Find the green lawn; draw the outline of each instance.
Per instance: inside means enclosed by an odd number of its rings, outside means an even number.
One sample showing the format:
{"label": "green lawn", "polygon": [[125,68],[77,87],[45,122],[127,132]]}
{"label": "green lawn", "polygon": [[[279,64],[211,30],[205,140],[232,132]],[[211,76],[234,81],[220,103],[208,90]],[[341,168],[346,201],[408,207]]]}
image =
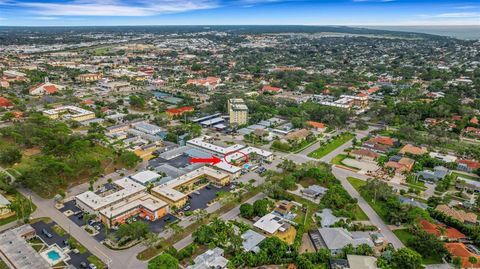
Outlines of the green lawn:
{"label": "green lawn", "polygon": [[480,181],[480,178],[478,177],[473,176],[461,173],[456,172],[452,172],[452,176],[453,175],[456,177],[454,178],[462,177],[468,179]]}
{"label": "green lawn", "polygon": [[372,197],[369,197],[360,191],[360,188],[366,184],[366,181],[359,179],[351,177],[346,178],[352,186],[357,190],[366,201],[379,216],[384,222],[388,223],[386,220],[386,213],[385,209],[381,203],[373,201]]}
{"label": "green lawn", "polygon": [[102,269],[106,268],[105,264],[97,257],[93,255],[92,255],[87,258],[87,259],[89,262],[95,264],[98,269]]}
{"label": "green lawn", "polygon": [[365,221],[370,219],[368,217],[361,208],[357,205],[356,204],[355,213],[354,211],[355,220],[360,221]]}
{"label": "green lawn", "polygon": [[340,146],[344,144],[350,140],[354,138],[354,135],[350,133],[344,133],[329,142],[329,143],[321,145],[322,146],[318,149],[310,153],[308,156],[311,157],[319,159],[328,154]]}
{"label": "green lawn", "polygon": [[399,239],[404,245],[407,245],[408,240],[412,238],[414,238],[414,236],[410,233],[408,229],[401,229],[397,230],[394,230],[393,232]]}
{"label": "green lawn", "polygon": [[331,160],[331,164],[339,165],[345,167],[358,171],[359,169],[356,167],[355,167],[348,165],[344,164],[343,161],[348,158],[348,156],[344,154],[340,154],[336,156]]}
{"label": "green lawn", "polygon": [[351,177],[347,177],[347,179],[352,186],[359,192],[361,187],[367,184],[367,182],[363,180],[356,178]]}

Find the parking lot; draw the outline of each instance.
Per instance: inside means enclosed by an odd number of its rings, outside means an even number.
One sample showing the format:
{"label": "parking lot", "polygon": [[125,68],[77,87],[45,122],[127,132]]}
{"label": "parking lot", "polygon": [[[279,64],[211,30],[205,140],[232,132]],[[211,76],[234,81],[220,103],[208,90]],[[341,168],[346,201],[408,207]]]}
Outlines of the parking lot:
{"label": "parking lot", "polygon": [[230,190],[230,186],[226,186],[219,188],[215,186],[211,185],[209,185],[205,187],[194,192],[189,195],[190,197],[189,201],[190,203],[190,208],[186,211],[193,211],[197,209],[204,209],[208,206],[207,204],[215,198],[217,193],[221,191],[228,191]]}
{"label": "parking lot", "polygon": [[[66,247],[65,241],[67,241],[70,236],[67,231],[64,236],[62,236],[55,232],[52,228],[57,223],[53,222],[49,223],[42,222],[44,221],[40,221],[32,224],[31,225],[36,231],[37,236],[41,238],[47,245],[51,245],[56,244],[61,248]],[[76,254],[72,251],[69,253],[70,259],[67,263],[72,265],[76,268],[82,268],[80,264],[83,262],[87,264],[91,263],[87,260],[92,254],[88,250],[85,252]],[[42,231],[44,229],[53,236],[49,239]]]}
{"label": "parking lot", "polygon": [[[160,233],[164,228],[168,224],[174,222],[179,219],[171,214],[167,214],[167,215],[157,220],[153,221],[145,221],[149,226],[151,231],[155,233]],[[93,225],[99,227],[98,233],[94,237],[97,241],[101,242],[106,239],[107,234],[105,230],[107,228],[101,223],[98,222]],[[74,200],[65,203],[63,208],[59,211],[64,212],[70,210],[75,213],[82,211],[76,205]],[[82,214],[75,214],[68,217],[70,220],[80,227],[85,225]],[[115,231],[111,228],[107,233],[112,233]]]}

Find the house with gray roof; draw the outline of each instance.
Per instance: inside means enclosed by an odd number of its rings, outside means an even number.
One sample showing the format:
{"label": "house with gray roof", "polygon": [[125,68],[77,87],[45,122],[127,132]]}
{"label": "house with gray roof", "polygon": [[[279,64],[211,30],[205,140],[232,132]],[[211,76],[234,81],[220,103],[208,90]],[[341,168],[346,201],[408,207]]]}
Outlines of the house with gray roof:
{"label": "house with gray roof", "polygon": [[436,166],[433,171],[429,170],[424,170],[417,173],[418,178],[419,177],[420,181],[421,179],[434,181],[438,181],[443,179],[449,174],[449,170],[446,168],[442,166]]}
{"label": "house with gray roof", "polygon": [[194,264],[187,267],[187,269],[209,269],[213,268],[218,269],[222,269],[227,268],[228,261],[224,256],[224,250],[220,248],[216,247],[216,248],[208,250],[204,253],[198,256],[194,259]]}
{"label": "house with gray roof", "polygon": [[364,244],[374,248],[374,243],[368,233],[360,232],[350,232],[342,228],[318,228],[323,245],[334,255],[341,253],[343,249],[348,245],[352,245],[354,247]]}
{"label": "house with gray roof", "polygon": [[265,236],[256,232],[252,230],[247,230],[246,232],[241,235],[241,237],[243,241],[242,246],[245,251],[251,251],[255,253],[261,252],[260,251],[259,244],[266,238]]}

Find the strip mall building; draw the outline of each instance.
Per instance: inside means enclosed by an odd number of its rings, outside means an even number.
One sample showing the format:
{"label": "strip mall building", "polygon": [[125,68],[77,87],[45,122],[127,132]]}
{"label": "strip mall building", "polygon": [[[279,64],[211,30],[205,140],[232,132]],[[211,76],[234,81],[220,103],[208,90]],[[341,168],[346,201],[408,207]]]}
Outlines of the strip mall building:
{"label": "strip mall building", "polygon": [[[79,208],[88,213],[98,215],[103,223],[109,227],[119,225],[125,223],[127,219],[136,216],[147,220],[154,221],[164,216],[170,212],[170,208],[182,208],[188,200],[188,195],[201,185],[205,185],[211,183],[221,186],[227,185],[230,181],[230,175],[209,167],[202,167],[156,187],[151,190],[151,194],[147,193],[145,186],[127,177],[121,179],[113,182],[114,189],[101,194],[90,191],[80,194],[75,197],[76,203]],[[209,181],[202,184],[202,180]]]}

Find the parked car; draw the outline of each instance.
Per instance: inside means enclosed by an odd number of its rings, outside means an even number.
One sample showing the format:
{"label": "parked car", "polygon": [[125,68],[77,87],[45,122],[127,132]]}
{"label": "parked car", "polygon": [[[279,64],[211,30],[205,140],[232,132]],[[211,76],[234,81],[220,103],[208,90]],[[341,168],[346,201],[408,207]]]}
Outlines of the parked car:
{"label": "parked car", "polygon": [[45,229],[42,229],[42,233],[49,238],[52,238],[54,236]]}
{"label": "parked car", "polygon": [[88,267],[86,262],[81,262],[80,265],[81,268],[87,268]]}
{"label": "parked car", "polygon": [[82,219],[84,215],[84,214],[82,211],[77,217],[79,218],[77,219]]}
{"label": "parked car", "polygon": [[188,205],[184,207],[183,210],[186,211],[190,210],[192,208],[190,207],[192,206]]}
{"label": "parked car", "polygon": [[96,265],[95,265],[92,263],[90,263],[89,266],[90,269],[97,269]]}
{"label": "parked car", "polygon": [[101,226],[99,225],[95,225],[94,228],[98,231],[102,230],[101,229]]}

